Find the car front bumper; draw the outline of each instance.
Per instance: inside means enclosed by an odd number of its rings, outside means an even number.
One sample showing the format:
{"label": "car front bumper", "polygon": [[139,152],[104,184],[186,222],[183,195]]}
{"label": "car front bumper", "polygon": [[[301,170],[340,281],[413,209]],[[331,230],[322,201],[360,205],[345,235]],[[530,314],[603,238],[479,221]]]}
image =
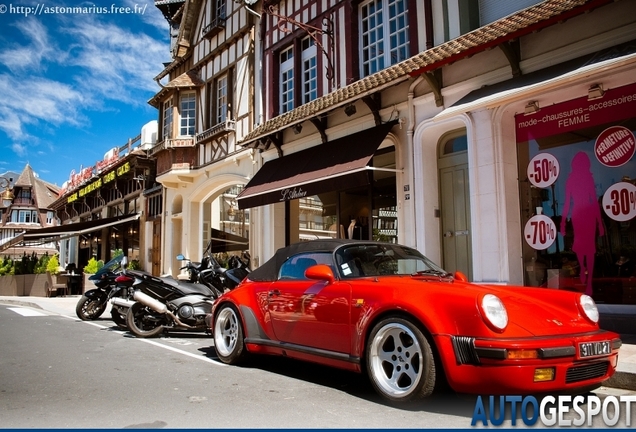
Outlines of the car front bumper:
{"label": "car front bumper", "polygon": [[457,392],[480,394],[529,394],[563,392],[569,392],[597,387],[614,374],[618,361],[618,353],[621,343],[619,336],[614,332],[601,331],[583,334],[517,339],[491,339],[460,336],[437,336],[436,341],[441,353],[454,355],[441,355],[447,379],[451,387]]}

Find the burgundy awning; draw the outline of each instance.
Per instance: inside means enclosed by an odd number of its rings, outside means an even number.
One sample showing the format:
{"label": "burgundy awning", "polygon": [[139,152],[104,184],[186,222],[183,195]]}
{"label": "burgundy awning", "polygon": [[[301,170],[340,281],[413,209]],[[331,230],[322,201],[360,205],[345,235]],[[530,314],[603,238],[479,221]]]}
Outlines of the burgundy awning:
{"label": "burgundy awning", "polygon": [[322,144],[267,162],[248,183],[243,191],[238,195],[237,200],[240,209],[255,207],[314,195],[325,192],[367,185],[370,179],[367,172],[369,161],[396,122],[390,122]]}

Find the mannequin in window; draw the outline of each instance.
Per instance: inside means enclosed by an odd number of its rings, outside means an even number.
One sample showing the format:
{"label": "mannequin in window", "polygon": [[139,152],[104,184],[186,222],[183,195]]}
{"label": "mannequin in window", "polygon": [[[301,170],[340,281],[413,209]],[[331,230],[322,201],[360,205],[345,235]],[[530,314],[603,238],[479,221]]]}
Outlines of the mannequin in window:
{"label": "mannequin in window", "polygon": [[348,228],[348,238],[353,240],[354,236],[355,227],[357,223],[356,219],[351,218],[350,224]]}

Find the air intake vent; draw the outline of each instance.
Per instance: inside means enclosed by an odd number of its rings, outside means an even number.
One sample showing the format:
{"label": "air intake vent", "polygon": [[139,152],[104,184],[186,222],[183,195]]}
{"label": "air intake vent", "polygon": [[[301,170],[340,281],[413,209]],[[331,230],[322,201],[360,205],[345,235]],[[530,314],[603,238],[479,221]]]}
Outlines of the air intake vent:
{"label": "air intake vent", "polygon": [[596,378],[600,378],[606,374],[608,370],[609,364],[608,362],[603,362],[601,363],[596,363],[588,365],[582,366],[573,367],[569,368],[566,374],[566,383],[574,383]]}
{"label": "air intake vent", "polygon": [[470,337],[457,337],[453,336],[451,339],[455,353],[456,359],[458,364],[471,364],[475,365],[480,364],[479,358],[476,353],[474,343],[476,338]]}

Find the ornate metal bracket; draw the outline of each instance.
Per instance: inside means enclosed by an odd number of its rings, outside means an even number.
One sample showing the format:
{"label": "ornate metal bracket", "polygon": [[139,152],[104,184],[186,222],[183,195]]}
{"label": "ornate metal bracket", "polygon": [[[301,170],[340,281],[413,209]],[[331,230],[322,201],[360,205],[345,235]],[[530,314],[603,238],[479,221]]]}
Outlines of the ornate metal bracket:
{"label": "ornate metal bracket", "polygon": [[319,36],[327,35],[329,39],[329,44],[333,53],[334,39],[333,23],[331,19],[324,17],[322,21],[324,29],[300,22],[292,18],[280,14],[277,7],[271,5],[265,9],[265,13],[271,16],[278,18],[277,28],[284,33],[291,33],[294,31],[287,25],[299,27],[311,37],[316,45],[321,50],[327,61],[326,70],[326,78],[331,81],[335,78],[333,62],[330,55],[321,41]]}

